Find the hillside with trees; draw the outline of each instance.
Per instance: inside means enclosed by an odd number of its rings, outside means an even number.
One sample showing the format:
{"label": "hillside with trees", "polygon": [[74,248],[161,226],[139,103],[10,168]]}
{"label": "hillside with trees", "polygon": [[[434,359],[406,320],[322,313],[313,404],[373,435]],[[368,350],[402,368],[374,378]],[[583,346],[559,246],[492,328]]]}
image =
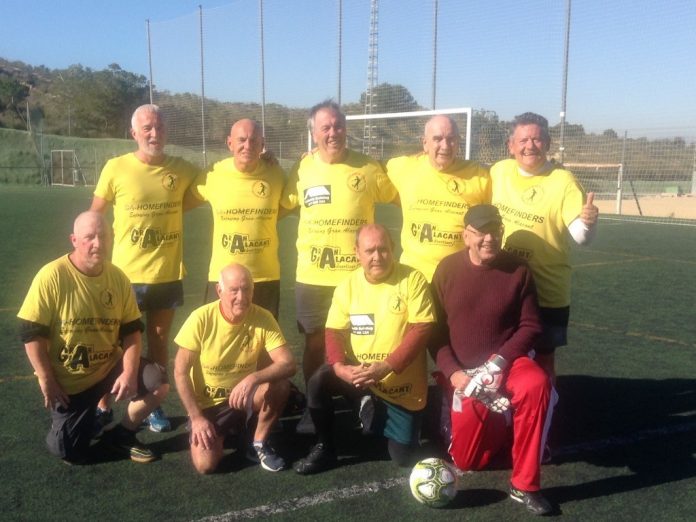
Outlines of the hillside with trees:
{"label": "hillside with trees", "polygon": [[[96,70],[77,64],[64,69],[53,69],[0,58],[0,129],[23,131],[32,137],[11,139],[5,131],[0,150],[0,181],[38,182],[51,164],[50,149],[61,148],[83,151],[81,161],[93,164],[90,169],[96,173],[107,158],[133,146],[129,141],[115,142],[107,147],[104,142],[74,141],[78,138],[129,140],[130,115],[136,107],[149,101],[148,78],[125,70],[115,63],[102,70]],[[694,145],[681,137],[660,139],[631,136],[626,138],[611,128],[599,134],[587,133],[581,124],[565,123],[563,161],[575,165],[572,169],[591,184],[604,185],[604,190],[611,191],[616,179],[617,164],[623,163],[625,180],[651,180],[679,185],[689,191],[692,171],[696,170]],[[243,117],[262,119],[262,107],[257,103],[205,101],[205,122],[201,121],[201,97],[192,93],[172,93],[155,89],[154,99],[168,115],[169,142],[177,152],[200,164],[211,162],[226,154],[225,138],[231,123]],[[384,159],[419,150],[424,119],[404,119],[374,124],[369,130],[363,121],[350,122],[349,127],[349,146],[358,150],[368,150],[375,158]],[[307,149],[306,107],[295,108],[268,102],[264,112],[266,143],[284,165],[288,165]],[[479,109],[473,112],[472,125],[471,158],[490,164],[506,156],[507,122],[501,120],[494,111]],[[424,109],[404,85],[382,83],[374,88],[371,98],[373,113],[405,112]],[[342,105],[346,114],[364,114],[367,97],[364,91],[358,100]],[[551,154],[560,160],[560,126],[551,127],[552,143]]]}

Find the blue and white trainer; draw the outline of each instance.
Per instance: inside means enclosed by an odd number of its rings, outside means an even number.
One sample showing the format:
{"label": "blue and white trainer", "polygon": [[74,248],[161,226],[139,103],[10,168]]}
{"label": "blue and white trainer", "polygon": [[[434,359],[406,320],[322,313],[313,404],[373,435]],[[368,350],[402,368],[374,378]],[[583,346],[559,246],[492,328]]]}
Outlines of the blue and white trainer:
{"label": "blue and white trainer", "polygon": [[157,407],[144,421],[149,427],[150,431],[157,432],[166,432],[171,430],[171,423],[163,411],[161,407]]}

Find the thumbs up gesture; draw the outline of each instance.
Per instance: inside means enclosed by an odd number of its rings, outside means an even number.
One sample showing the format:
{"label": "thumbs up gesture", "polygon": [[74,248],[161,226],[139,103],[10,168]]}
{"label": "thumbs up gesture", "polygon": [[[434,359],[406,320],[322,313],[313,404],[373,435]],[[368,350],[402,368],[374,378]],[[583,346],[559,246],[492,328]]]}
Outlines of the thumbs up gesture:
{"label": "thumbs up gesture", "polygon": [[590,228],[596,225],[598,217],[599,212],[597,207],[593,204],[594,196],[593,192],[587,193],[586,201],[581,211],[580,218],[584,225]]}

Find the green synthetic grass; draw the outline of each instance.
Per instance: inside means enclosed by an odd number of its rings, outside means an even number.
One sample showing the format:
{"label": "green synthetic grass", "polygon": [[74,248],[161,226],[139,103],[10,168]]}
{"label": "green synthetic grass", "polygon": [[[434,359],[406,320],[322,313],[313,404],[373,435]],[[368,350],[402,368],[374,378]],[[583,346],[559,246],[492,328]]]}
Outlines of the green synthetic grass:
{"label": "green synthetic grass", "polygon": [[[542,469],[542,484],[549,498],[560,505],[561,514],[574,520],[696,520],[696,264],[696,228],[611,221],[601,223],[599,236],[590,248],[574,250],[573,302],[568,346],[558,353],[558,387],[561,397],[550,439],[561,454]],[[346,457],[339,469],[311,477],[298,477],[293,471],[271,474],[245,462],[232,452],[224,459],[221,473],[200,478],[193,472],[188,459],[184,413],[174,390],[164,403],[176,429],[168,434],[141,432],[140,437],[163,456],[155,464],[141,465],[121,460],[100,462],[85,467],[68,467],[46,453],[43,441],[49,422],[35,379],[15,332],[15,314],[38,267],[69,250],[68,235],[74,215],[90,206],[90,190],[0,186],[0,354],[0,412],[3,424],[0,434],[0,518],[10,520],[190,520],[265,506],[282,510],[276,520],[419,520],[494,520],[523,518],[524,511],[505,497],[509,469],[470,474],[465,479],[466,488],[449,508],[435,511],[416,504],[404,485],[323,503],[306,502],[328,492],[406,476],[405,472],[385,461],[374,443],[352,432],[349,416],[340,417],[339,448]],[[176,315],[173,335],[192,309],[201,303],[209,258],[211,217],[207,208],[198,208],[185,217],[186,304]],[[281,221],[281,325],[297,356],[303,348],[295,327],[293,294],[295,217]],[[274,436],[277,445],[291,461],[304,455],[312,439],[292,435],[290,427]],[[396,232],[400,223],[398,210],[387,207],[379,209],[378,218]]]}

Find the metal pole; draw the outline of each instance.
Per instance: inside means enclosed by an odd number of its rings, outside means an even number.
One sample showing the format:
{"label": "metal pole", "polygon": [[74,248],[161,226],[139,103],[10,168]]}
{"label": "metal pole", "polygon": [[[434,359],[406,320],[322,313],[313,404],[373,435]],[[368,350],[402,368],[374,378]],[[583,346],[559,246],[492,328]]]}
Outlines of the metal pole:
{"label": "metal pole", "polygon": [[152,61],[151,44],[150,23],[149,19],[146,20],[147,38],[148,57],[149,71],[149,96],[150,104],[153,104],[153,82]]}
{"label": "metal pole", "polygon": [[437,72],[437,58],[438,36],[438,23],[439,1],[435,0],[433,2],[434,12],[433,19],[434,17],[433,28],[433,60],[432,83],[432,109],[436,109]]}
{"label": "metal pole", "polygon": [[342,16],[343,10],[342,8],[343,4],[342,0],[339,0],[338,3],[338,75],[337,98],[337,102],[340,107],[341,103],[341,98],[342,76],[342,23],[343,19]]}
{"label": "metal pole", "polygon": [[696,194],[696,143],[692,143],[692,146],[694,153],[693,155],[692,170],[691,194]]}
{"label": "metal pole", "polygon": [[261,118],[262,134],[265,138],[265,67],[264,44],[264,35],[263,0],[259,0],[260,26],[260,57],[261,61],[260,65],[261,71],[261,95],[262,99],[261,108]]}
{"label": "metal pole", "polygon": [[570,34],[571,12],[571,6],[572,0],[566,0],[566,17],[565,42],[563,76],[562,89],[562,96],[560,118],[560,137],[559,144],[560,162],[563,163],[564,159],[564,140],[565,126],[566,106],[567,84],[568,71],[569,53]]}
{"label": "metal pole", "polygon": [[624,170],[626,150],[627,138],[627,131],[625,131],[623,141],[622,147],[621,162],[619,166],[617,185],[616,204],[616,214],[619,215],[622,213],[623,181]]}
{"label": "metal pole", "polygon": [[207,167],[206,133],[205,118],[205,91],[204,68],[204,57],[203,34],[203,14],[202,5],[199,5],[199,27],[200,41],[201,85],[201,120],[202,126],[201,130],[202,144],[203,166]]}

